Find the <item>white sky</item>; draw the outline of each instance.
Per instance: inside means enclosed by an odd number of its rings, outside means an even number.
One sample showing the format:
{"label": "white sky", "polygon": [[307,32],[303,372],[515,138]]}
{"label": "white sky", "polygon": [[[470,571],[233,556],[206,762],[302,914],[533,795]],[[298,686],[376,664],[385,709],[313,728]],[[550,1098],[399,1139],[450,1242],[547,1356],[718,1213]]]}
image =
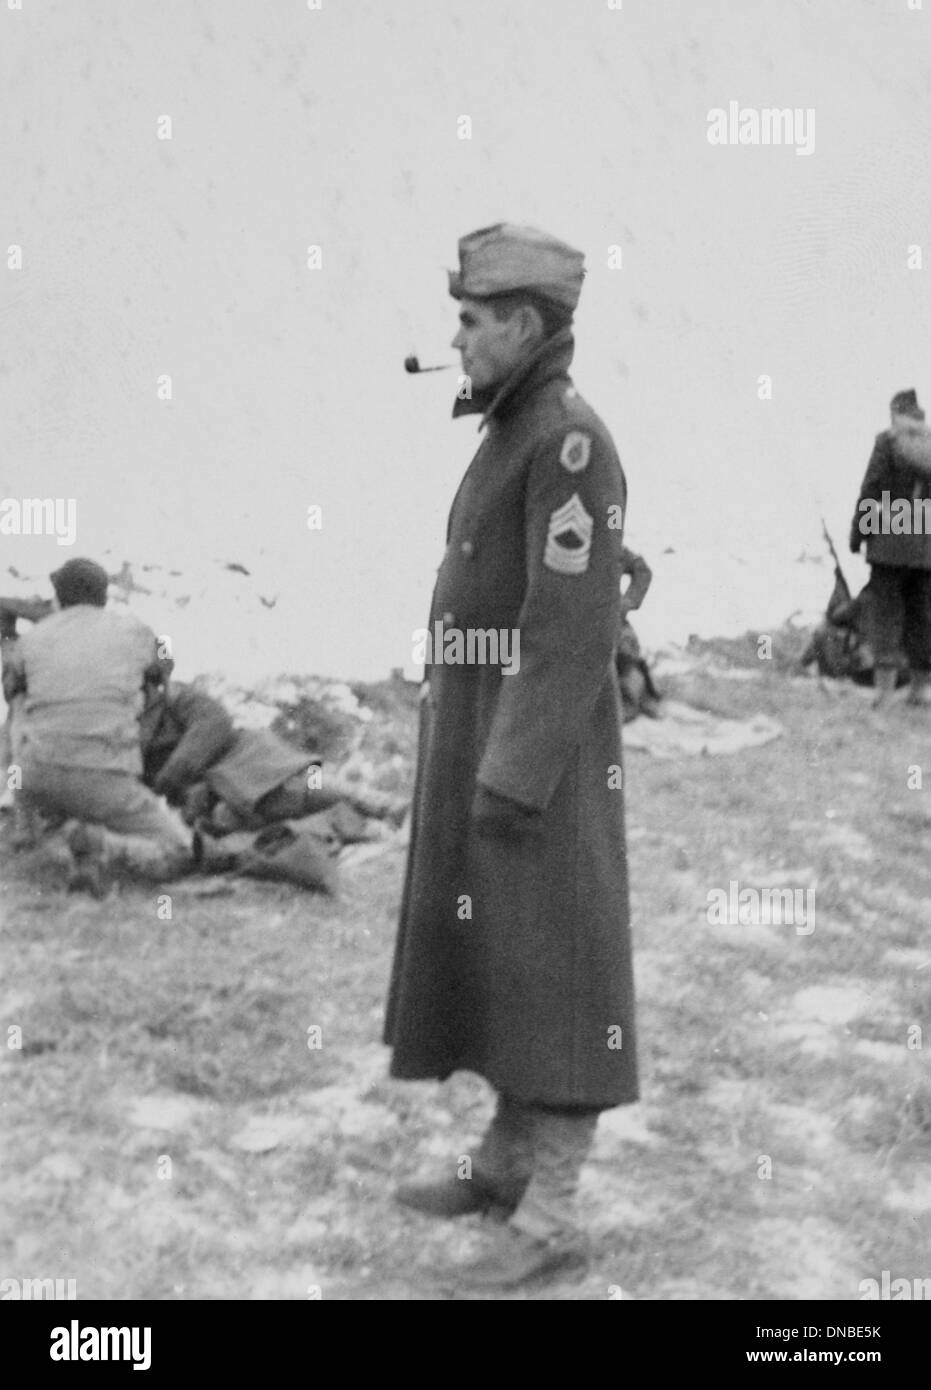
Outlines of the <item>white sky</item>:
{"label": "white sky", "polygon": [[[456,312],[445,279],[461,234],[500,219],[542,225],[586,251],[589,271],[577,320],[576,384],[613,429],[630,487],[628,540],[653,563],[657,578],[637,627],[650,643],[766,625],[828,596],[828,573],[797,558],[818,551],[821,508],[843,547],[857,487],[892,392],[913,385],[931,403],[931,180],[931,3],[912,11],[905,0],[629,0],[616,12],[602,0],[324,0],[319,11],[300,0],[24,0],[21,12],[0,3],[0,497],[76,497],[79,539],[70,551],[42,537],[0,538],[0,585],[16,590],[9,563],[42,589],[47,571],[75,553],[133,563],[138,580],[158,591],[139,610],[174,638],[180,673],[286,671],[374,677],[409,662],[412,631],[424,623],[452,495],[476,443],[475,422],[449,420],[455,374],[406,377],[403,356],[448,362]],[[743,106],[815,109],[815,151],[707,144],[707,113],[734,98]],[[907,248],[921,243],[928,268],[908,271]],[[307,505],[323,505],[323,531],[306,530]],[[8,245],[23,246],[23,270],[4,269]],[[156,400],[158,374],[172,375],[174,400]],[[323,247],[323,269],[306,269],[307,244]],[[759,374],[773,376],[773,401],[757,400]],[[610,245],[623,246],[623,270],[607,269]],[[472,117],[472,141],[456,138],[461,114]],[[156,121],[167,113],[174,138],[157,140]],[[221,569],[228,560],[247,565],[251,579]],[[143,563],[184,571],[170,581]],[[848,559],[850,579],[864,578],[863,562]]]}

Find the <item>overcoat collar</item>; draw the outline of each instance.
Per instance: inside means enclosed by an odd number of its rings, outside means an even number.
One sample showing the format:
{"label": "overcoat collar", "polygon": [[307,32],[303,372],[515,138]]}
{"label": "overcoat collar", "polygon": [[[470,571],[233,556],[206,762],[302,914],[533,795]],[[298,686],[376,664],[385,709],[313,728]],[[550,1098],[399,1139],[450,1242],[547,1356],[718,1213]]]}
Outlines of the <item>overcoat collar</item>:
{"label": "overcoat collar", "polygon": [[544,341],[528,359],[517,367],[497,390],[491,389],[476,393],[470,398],[457,398],[453,408],[453,418],[468,414],[482,413],[481,429],[494,417],[500,418],[510,413],[545,384],[556,377],[566,376],[574,354],[574,337],[570,328],[566,328]]}

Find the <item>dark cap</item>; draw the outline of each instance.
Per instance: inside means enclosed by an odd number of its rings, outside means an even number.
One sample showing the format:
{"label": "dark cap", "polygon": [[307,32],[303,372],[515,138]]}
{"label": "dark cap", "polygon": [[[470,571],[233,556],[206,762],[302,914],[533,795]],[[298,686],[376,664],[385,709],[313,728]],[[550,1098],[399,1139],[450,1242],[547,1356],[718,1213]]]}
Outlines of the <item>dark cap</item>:
{"label": "dark cap", "polygon": [[97,562],[84,558],[76,558],[66,562],[62,567],[51,574],[50,578],[60,605],[66,607],[81,604],[105,606],[109,581],[108,573]]}
{"label": "dark cap", "polygon": [[918,406],[917,394],[914,388],[898,392],[894,395],[890,403],[890,409],[894,414],[909,416],[918,420],[925,420],[925,412]]}

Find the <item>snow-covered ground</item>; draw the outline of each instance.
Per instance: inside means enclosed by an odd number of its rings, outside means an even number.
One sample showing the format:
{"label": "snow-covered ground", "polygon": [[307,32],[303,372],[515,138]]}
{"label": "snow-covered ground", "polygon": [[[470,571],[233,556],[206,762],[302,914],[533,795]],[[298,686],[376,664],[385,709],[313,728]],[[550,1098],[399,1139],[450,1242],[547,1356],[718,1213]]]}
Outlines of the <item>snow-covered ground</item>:
{"label": "snow-covered ground", "polygon": [[[397,666],[415,678],[411,634],[399,629],[396,646],[389,647],[375,630],[330,628],[330,636],[313,640],[325,616],[313,612],[313,603],[300,595],[284,593],[269,607],[261,580],[216,562],[178,574],[144,564],[112,566],[111,572],[122,581],[111,584],[110,603],[115,609],[136,613],[160,636],[169,638],[179,679],[210,673],[226,680],[230,699],[233,686],[255,693],[257,706],[267,693],[268,720],[257,708],[254,723],[269,723],[279,702],[286,701],[296,676],[305,694],[307,676],[379,680]],[[772,571],[754,557],[708,556],[696,549],[649,556],[655,575],[650,595],[633,622],[643,644],[650,652],[685,644],[692,632],[702,637],[772,632],[791,616],[800,623],[817,621],[833,585],[832,561],[819,555]],[[0,592],[22,596],[50,591],[40,572],[29,578],[19,578],[0,571]],[[851,558],[845,565],[850,580],[862,577],[863,565]],[[244,710],[240,722],[254,717]]]}
{"label": "snow-covered ground", "polygon": [[[295,671],[372,678],[411,664],[412,633],[424,623],[450,502],[476,442],[474,422],[449,420],[454,375],[406,376],[403,356],[449,362],[455,312],[444,278],[463,232],[503,219],[546,226],[584,249],[589,269],[578,316],[576,383],[612,429],[630,482],[628,541],[652,563],[656,584],[636,625],[648,646],[771,626],[822,609],[832,582],[819,534],[822,511],[842,549],[859,481],[893,391],[913,385],[928,399],[929,271],[911,267],[930,221],[931,190],[922,174],[931,131],[931,12],[869,0],[784,0],[779,6],[669,0],[661,6],[568,5],[565,0],[382,5],[264,6],[250,0],[76,5],[50,0],[6,17],[0,63],[6,139],[0,152],[5,267],[0,282],[0,498],[74,499],[76,540],[0,534],[0,584],[32,593],[68,555],[93,555],[145,588],[127,600],[173,642],[181,675],[215,668],[239,679]],[[815,111],[814,149],[710,145],[707,113],[730,103]],[[461,113],[470,114],[471,139],[459,139]],[[855,587],[866,571],[849,561]]]}

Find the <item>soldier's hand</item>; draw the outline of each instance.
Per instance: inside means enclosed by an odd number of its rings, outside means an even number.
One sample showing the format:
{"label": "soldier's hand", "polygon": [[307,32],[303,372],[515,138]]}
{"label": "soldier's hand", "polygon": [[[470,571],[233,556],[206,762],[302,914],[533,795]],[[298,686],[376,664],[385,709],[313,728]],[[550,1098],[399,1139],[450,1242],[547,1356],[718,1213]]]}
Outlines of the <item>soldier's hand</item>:
{"label": "soldier's hand", "polygon": [[516,842],[539,832],[542,824],[542,817],[540,813],[478,785],[472,802],[471,815],[476,832],[482,836]]}

